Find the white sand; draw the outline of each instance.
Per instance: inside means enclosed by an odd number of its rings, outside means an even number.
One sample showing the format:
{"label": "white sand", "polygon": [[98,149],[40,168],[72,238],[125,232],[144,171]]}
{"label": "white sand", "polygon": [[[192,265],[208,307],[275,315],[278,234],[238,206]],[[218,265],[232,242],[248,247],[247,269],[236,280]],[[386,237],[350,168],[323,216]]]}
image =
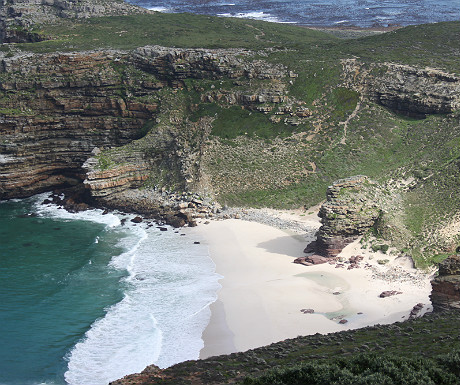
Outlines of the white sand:
{"label": "white sand", "polygon": [[[413,306],[420,302],[426,304],[425,311],[429,308],[429,295],[431,288],[428,275],[402,282],[393,275],[386,280],[372,278],[373,270],[364,268],[349,270],[326,264],[308,267],[292,263],[294,259],[304,255],[303,250],[320,224],[314,215],[301,216],[297,213],[277,212],[278,217],[287,216],[307,224],[312,228],[307,234],[298,234],[254,222],[239,220],[212,221],[208,225],[201,224],[192,231],[208,244],[210,255],[216,264],[216,271],[224,278],[220,281],[222,288],[218,294],[218,301],[211,306],[212,314],[210,323],[203,335],[204,347],[200,354],[202,358],[239,351],[243,351],[301,335],[327,333],[370,325],[396,322],[407,318]],[[382,267],[376,263],[377,259],[391,259],[386,255],[361,251],[358,242],[347,247],[341,254],[347,257],[354,255],[364,255],[365,262],[372,263],[376,272],[388,270],[388,266]],[[383,290],[396,290],[404,293],[386,298],[378,298]],[[396,262],[390,262],[390,273],[394,270],[399,275],[405,271],[402,267],[395,268]],[[301,309],[313,309],[315,314],[303,314]],[[342,318],[349,320],[345,325],[337,322]]]}

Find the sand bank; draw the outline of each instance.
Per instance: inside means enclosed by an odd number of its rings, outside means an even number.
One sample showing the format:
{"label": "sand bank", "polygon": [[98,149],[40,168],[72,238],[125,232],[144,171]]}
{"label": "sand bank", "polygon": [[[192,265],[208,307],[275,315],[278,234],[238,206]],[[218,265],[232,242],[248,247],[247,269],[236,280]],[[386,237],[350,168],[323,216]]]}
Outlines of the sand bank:
{"label": "sand bank", "polygon": [[[308,242],[312,240],[319,225],[315,215],[301,216],[297,213],[277,212],[276,216],[294,218],[308,230],[302,233],[280,229],[260,223],[233,219],[202,224],[192,231],[208,245],[210,254],[216,265],[216,272],[223,276],[217,301],[211,306],[212,314],[210,323],[203,335],[205,345],[200,354],[201,358],[251,349],[289,338],[318,333],[328,333],[380,323],[389,323],[407,319],[413,306],[420,302],[426,304],[424,310],[429,310],[429,295],[430,291],[429,276],[420,274],[411,268],[398,266],[398,260],[383,254],[361,250],[358,242],[348,246],[341,255],[347,258],[352,255],[362,255],[366,258],[360,265],[368,267],[350,270],[327,264],[308,267],[292,263],[294,259],[304,255],[303,250]],[[402,291],[402,294],[380,299],[379,294],[386,290]],[[390,265],[381,266],[376,261],[381,258],[390,259]],[[302,309],[314,309],[314,314],[305,314]],[[346,319],[348,323],[340,324],[340,319]]]}

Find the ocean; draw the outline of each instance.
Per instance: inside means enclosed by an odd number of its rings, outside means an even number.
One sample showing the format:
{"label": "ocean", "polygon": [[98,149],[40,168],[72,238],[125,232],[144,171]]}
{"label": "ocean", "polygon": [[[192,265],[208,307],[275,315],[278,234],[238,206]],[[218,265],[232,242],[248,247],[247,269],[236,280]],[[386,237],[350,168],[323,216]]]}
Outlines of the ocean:
{"label": "ocean", "polygon": [[274,22],[289,23],[310,26],[348,26],[367,27],[397,25],[405,26],[409,25],[445,21],[460,20],[460,1],[452,0],[218,0],[214,1],[206,0],[129,0],[129,2],[155,11],[176,13],[184,12],[208,15],[256,19]]}
{"label": "ocean", "polygon": [[4,201],[0,205],[0,385],[7,385],[102,385],[131,373],[139,372],[152,362],[163,368],[185,360],[198,358],[203,344],[201,334],[209,322],[210,312],[209,306],[217,297],[219,275],[215,274],[215,265],[209,257],[207,247],[198,243],[190,234],[170,228],[163,232],[155,225],[145,223],[135,224],[129,221],[132,216],[116,213],[103,215],[101,209],[72,214],[54,205],[41,205],[47,194],[42,194],[28,199]]}

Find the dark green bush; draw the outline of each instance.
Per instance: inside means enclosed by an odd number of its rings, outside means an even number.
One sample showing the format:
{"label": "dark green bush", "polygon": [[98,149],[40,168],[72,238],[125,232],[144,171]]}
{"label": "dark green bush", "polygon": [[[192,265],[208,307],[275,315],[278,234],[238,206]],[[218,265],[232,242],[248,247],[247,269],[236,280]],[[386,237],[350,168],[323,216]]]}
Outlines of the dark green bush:
{"label": "dark green bush", "polygon": [[268,374],[258,378],[249,377],[243,382],[247,385],[355,385],[432,385],[452,385],[459,384],[460,378],[460,351],[457,350],[447,355],[439,356],[436,360],[420,357],[407,358],[373,354],[361,354],[355,357],[338,359],[328,363],[319,363],[309,362],[296,367],[273,371]]}

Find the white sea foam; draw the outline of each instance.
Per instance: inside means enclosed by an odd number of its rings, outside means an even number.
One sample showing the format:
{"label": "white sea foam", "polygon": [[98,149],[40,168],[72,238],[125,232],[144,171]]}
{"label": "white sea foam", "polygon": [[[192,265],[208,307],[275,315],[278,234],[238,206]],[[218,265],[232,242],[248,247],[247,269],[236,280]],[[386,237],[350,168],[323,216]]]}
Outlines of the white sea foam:
{"label": "white sea foam", "polygon": [[158,12],[162,12],[164,13],[169,11],[171,10],[165,7],[147,7],[147,9],[153,11]]}
{"label": "white sea foam", "polygon": [[282,21],[276,17],[268,13],[267,13],[260,11],[252,11],[254,12],[232,13],[221,13],[216,16],[225,17],[232,17],[239,18],[252,19],[278,23],[284,23],[289,24],[294,22],[288,22]]}
{"label": "white sea foam", "polygon": [[49,204],[45,205],[41,203],[51,195],[48,193],[42,193],[44,194],[39,194],[34,197],[34,205],[33,209],[38,215],[51,218],[57,218],[69,220],[82,220],[95,222],[105,224],[111,228],[119,226],[121,222],[118,216],[111,213],[102,216],[103,211],[99,209],[88,210],[75,213],[71,213],[60,207],[54,204]]}
{"label": "white sea foam", "polygon": [[209,305],[216,300],[220,277],[215,272],[215,265],[209,257],[205,246],[197,244],[188,236],[181,237],[173,231],[161,232],[155,227],[149,227],[145,224],[135,225],[128,221],[122,228],[119,214],[102,214],[101,210],[90,210],[78,213],[70,213],[53,205],[41,205],[42,201],[47,198],[47,193],[35,197],[34,209],[40,216],[58,218],[66,220],[86,220],[106,224],[107,231],[120,230],[128,234],[119,240],[118,246],[127,251],[113,258],[107,268],[125,270],[129,273],[120,283],[124,291],[124,297],[120,302],[108,308],[105,316],[95,321],[85,335],[71,350],[67,355],[68,367],[65,378],[69,385],[102,385],[131,373],[142,371],[149,363],[164,367],[190,359],[197,359],[203,344],[201,337],[203,331],[209,321],[210,313]]}

